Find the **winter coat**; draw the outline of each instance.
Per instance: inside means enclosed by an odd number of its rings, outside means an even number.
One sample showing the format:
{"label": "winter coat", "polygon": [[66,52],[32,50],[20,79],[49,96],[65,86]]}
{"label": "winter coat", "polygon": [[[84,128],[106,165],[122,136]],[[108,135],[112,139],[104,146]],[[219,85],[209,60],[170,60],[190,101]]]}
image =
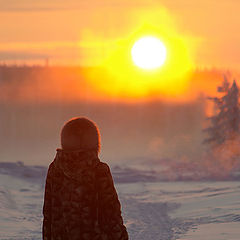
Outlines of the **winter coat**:
{"label": "winter coat", "polygon": [[95,151],[80,151],[70,152],[58,149],[54,161],[50,164],[46,180],[43,213],[43,240],[128,240],[128,235],[121,216],[120,204],[113,182],[109,167],[106,163],[100,162]]}

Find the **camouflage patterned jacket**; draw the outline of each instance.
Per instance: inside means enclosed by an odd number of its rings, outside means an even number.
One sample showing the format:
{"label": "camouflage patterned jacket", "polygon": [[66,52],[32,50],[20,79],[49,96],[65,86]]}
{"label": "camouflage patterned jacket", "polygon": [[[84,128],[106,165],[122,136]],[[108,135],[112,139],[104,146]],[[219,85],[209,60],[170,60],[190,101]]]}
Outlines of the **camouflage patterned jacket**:
{"label": "camouflage patterned jacket", "polygon": [[120,204],[113,182],[109,167],[98,159],[96,152],[92,151],[85,152],[79,151],[73,152],[69,152],[59,149],[54,160],[49,167],[46,181],[44,201],[43,212],[43,240],[128,240],[128,235],[121,216]]}

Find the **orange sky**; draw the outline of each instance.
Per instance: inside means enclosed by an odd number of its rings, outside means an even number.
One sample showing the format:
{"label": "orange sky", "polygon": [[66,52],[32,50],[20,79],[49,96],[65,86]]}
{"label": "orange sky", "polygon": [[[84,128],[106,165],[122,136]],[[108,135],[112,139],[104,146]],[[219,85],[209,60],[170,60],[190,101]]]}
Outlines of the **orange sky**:
{"label": "orange sky", "polygon": [[144,26],[148,26],[173,33],[185,41],[186,46],[189,46],[189,55],[194,67],[208,67],[227,68],[239,70],[240,43],[240,32],[238,31],[240,23],[240,1],[232,0],[190,0],[133,0],[129,1],[123,0],[90,0],[86,1],[72,0],[67,1],[63,0],[42,1],[26,0],[0,0],[0,62],[43,63],[48,57],[51,64],[99,65],[112,54],[119,42],[129,40],[131,36]]}

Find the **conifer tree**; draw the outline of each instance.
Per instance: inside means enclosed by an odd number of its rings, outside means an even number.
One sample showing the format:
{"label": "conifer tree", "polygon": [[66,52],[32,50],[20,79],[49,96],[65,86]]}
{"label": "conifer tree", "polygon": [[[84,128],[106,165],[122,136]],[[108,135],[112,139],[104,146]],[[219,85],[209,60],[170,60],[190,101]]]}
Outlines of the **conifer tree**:
{"label": "conifer tree", "polygon": [[233,82],[231,88],[228,80],[225,76],[223,81],[222,86],[218,87],[218,92],[225,94],[221,97],[217,97],[209,98],[212,102],[213,101],[216,108],[216,114],[208,118],[211,124],[209,128],[203,130],[208,134],[208,138],[204,140],[204,144],[205,143],[209,144],[214,147],[223,144],[228,140],[231,140],[240,135],[240,118],[239,95],[239,90],[235,80]]}

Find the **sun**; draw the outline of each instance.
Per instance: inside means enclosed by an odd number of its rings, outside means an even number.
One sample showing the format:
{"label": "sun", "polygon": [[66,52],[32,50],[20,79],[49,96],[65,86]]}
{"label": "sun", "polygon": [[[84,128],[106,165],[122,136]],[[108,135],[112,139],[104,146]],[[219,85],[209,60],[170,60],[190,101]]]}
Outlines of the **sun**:
{"label": "sun", "polygon": [[145,69],[149,70],[154,69],[160,67],[164,64],[167,55],[167,51],[165,46],[161,40],[155,37],[151,36],[141,37],[138,41],[137,40],[134,44],[131,50],[131,53],[134,64],[139,67]]}

